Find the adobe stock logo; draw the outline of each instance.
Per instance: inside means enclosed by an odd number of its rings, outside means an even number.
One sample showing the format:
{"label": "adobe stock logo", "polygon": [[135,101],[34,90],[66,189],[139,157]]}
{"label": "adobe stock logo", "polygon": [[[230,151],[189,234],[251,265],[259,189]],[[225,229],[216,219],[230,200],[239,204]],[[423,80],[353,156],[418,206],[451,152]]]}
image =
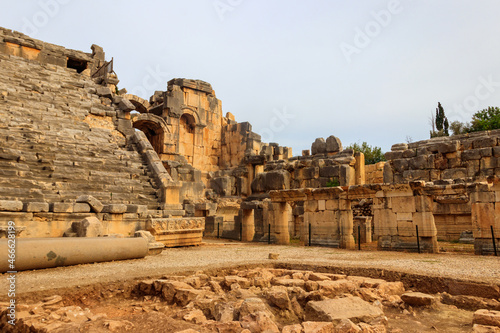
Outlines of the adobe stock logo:
{"label": "adobe stock logo", "polygon": [[493,75],[489,75],[488,77],[481,76],[477,78],[478,82],[473,92],[464,98],[461,104],[455,103],[452,110],[447,114],[451,117],[459,118],[463,121],[470,119],[472,114],[479,111],[480,106],[480,102],[484,102],[497,92],[498,88],[500,88],[500,81],[494,81]]}
{"label": "adobe stock logo", "polygon": [[352,56],[355,54],[360,54],[362,50],[369,46],[375,38],[381,34],[382,30],[390,25],[393,19],[393,16],[401,13],[403,9],[399,0],[390,0],[387,5],[387,9],[383,9],[377,12],[373,11],[370,14],[373,19],[366,23],[363,29],[357,27],[354,29],[355,33],[352,44],[344,42],[340,43],[340,48],[348,64],[352,62]]}
{"label": "adobe stock logo", "polygon": [[37,2],[37,3],[40,8],[31,18],[23,17],[22,22],[21,32],[32,37],[34,37],[38,34],[41,29],[48,25],[50,21],[59,15],[62,6],[66,5],[73,0],[41,0]]}
{"label": "adobe stock logo", "polygon": [[260,130],[261,138],[261,142],[270,142],[274,141],[275,134],[281,132],[286,129],[286,128],[291,122],[295,118],[295,114],[289,113],[288,112],[286,107],[283,107],[283,110],[276,109],[278,108],[273,109],[273,115],[269,121],[269,126]]}
{"label": "adobe stock logo", "polygon": [[143,76],[142,80],[141,85],[137,85],[133,87],[130,91],[131,94],[144,98],[149,99],[148,97],[151,91],[158,88],[158,86],[165,85],[170,77],[170,73],[163,71],[160,67],[160,65],[156,65],[156,67],[147,66],[145,69],[146,74]]}
{"label": "adobe stock logo", "polygon": [[232,12],[236,7],[240,6],[243,2],[243,0],[217,0],[213,2],[213,4],[214,8],[218,16],[221,21],[224,21],[226,13],[228,12]]}

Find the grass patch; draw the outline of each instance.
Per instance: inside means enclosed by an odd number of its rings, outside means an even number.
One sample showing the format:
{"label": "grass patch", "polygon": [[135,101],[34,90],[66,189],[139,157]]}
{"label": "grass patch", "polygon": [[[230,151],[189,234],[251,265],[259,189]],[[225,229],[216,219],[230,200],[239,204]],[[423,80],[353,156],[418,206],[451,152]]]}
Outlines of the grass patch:
{"label": "grass patch", "polygon": [[442,263],[441,262],[440,260],[430,259],[419,259],[421,260],[416,260],[418,261],[428,263],[434,264],[438,263]]}

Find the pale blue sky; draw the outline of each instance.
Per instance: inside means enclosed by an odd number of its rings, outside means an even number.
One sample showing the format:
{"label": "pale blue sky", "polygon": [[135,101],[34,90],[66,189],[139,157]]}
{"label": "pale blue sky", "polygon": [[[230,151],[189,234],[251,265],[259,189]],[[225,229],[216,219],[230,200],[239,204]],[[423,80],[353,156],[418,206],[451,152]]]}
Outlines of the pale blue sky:
{"label": "pale blue sky", "polygon": [[166,82],[173,77],[200,79],[211,83],[226,112],[232,112],[238,121],[250,121],[254,131],[263,135],[263,139],[293,147],[295,156],[303,149],[308,149],[316,137],[338,136],[344,144],[366,141],[387,151],[395,143],[404,142],[409,135],[415,142],[429,137],[429,117],[440,100],[450,120],[469,120],[474,111],[490,106],[500,106],[500,19],[500,2],[496,0],[406,0],[308,1],[290,0],[284,1],[242,0],[138,1],[53,0],[21,1],[1,1],[0,26],[24,32],[45,41],[88,52],[93,42],[103,47],[109,60],[113,56],[120,81],[119,86],[147,98],[156,90],[166,90]]}

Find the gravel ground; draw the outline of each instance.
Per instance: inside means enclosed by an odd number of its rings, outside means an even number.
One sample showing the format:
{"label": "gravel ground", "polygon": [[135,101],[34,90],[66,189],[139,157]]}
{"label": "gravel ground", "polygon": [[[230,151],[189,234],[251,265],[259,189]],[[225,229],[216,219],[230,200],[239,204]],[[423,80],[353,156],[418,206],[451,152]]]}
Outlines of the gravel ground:
{"label": "gravel ground", "polygon": [[[422,254],[393,252],[357,251],[315,247],[264,245],[252,243],[226,243],[208,240],[202,246],[185,248],[166,249],[159,255],[134,260],[89,264],[49,269],[19,272],[16,277],[16,294],[44,291],[57,288],[69,288],[99,283],[104,283],[159,276],[169,274],[250,264],[266,264],[280,262],[294,264],[326,265],[334,267],[355,267],[384,269],[392,271],[450,278],[477,282],[500,283],[500,257],[453,254]],[[0,280],[0,300],[7,298],[7,276],[3,274]],[[279,259],[275,261],[268,260],[269,253],[279,253]]]}

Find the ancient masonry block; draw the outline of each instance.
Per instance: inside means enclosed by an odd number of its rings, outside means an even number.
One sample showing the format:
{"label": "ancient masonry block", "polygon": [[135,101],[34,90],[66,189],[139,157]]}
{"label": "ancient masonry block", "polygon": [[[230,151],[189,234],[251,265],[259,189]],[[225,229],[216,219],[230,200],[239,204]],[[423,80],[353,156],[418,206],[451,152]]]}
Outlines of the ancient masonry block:
{"label": "ancient masonry block", "polygon": [[12,211],[16,212],[17,211],[21,211],[23,208],[23,204],[21,201],[1,200],[0,201],[0,211]]}

